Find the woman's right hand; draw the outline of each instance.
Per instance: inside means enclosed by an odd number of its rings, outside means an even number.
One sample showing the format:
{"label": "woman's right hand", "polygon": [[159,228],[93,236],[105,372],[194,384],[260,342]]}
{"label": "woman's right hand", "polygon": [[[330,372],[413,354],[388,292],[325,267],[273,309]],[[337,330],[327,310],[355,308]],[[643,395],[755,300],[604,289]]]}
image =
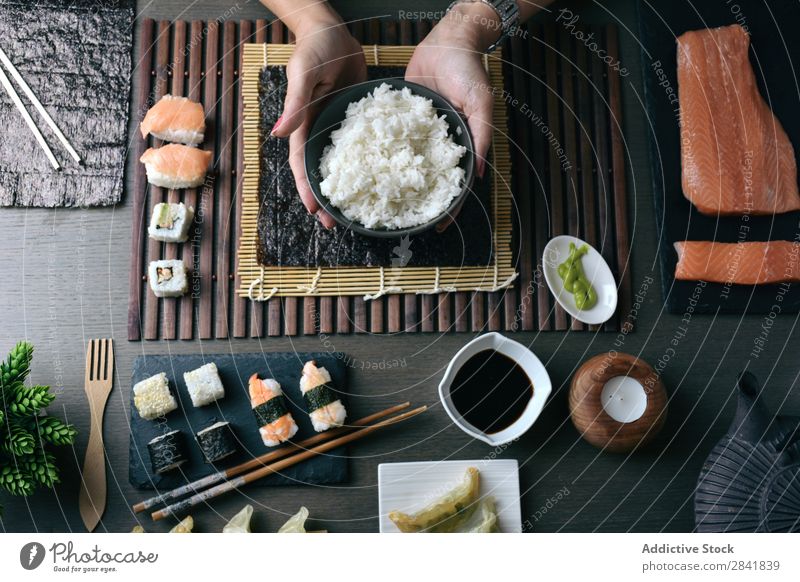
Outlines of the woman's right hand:
{"label": "woman's right hand", "polygon": [[310,127],[323,100],[330,93],[343,87],[365,81],[367,74],[366,64],[361,45],[349,32],[338,16],[332,14],[325,18],[305,20],[296,30],[296,48],[287,65],[288,86],[283,112],[270,133],[277,137],[289,137],[289,162],[301,200],[309,212],[315,215],[326,228],[331,228],[335,223],[332,217],[318,206],[305,175],[304,150]]}

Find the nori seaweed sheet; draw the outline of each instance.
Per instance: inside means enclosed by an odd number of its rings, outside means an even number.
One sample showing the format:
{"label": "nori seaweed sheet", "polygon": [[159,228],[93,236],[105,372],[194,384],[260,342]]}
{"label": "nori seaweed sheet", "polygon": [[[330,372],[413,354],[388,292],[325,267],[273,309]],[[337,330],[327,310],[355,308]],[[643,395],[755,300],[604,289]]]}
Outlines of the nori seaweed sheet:
{"label": "nori seaweed sheet", "polygon": [[61,171],[53,170],[44,153],[6,92],[0,89],[0,124],[4,136],[0,143],[0,206],[68,207],[113,205],[121,200],[128,125],[134,0],[39,0],[35,2],[0,0],[0,45],[64,134],[82,158],[85,165],[81,166],[73,160],[13,79],[11,81],[62,167]]}
{"label": "nori seaweed sheet", "polygon": [[185,463],[188,459],[185,439],[181,431],[172,431],[155,443],[151,442],[147,445],[151,462],[151,466],[154,473],[161,474],[175,469],[177,465]]}
{"label": "nori seaweed sheet", "polygon": [[336,401],[338,398],[333,391],[328,385],[322,384],[304,393],[303,397],[306,404],[307,410],[310,413]]}
{"label": "nori seaweed sheet", "polygon": [[208,463],[214,463],[238,451],[238,446],[237,441],[230,423],[226,423],[204,433],[201,431],[196,435],[196,439]]}
{"label": "nori seaweed sheet", "polygon": [[[491,173],[489,167],[483,180],[476,180],[473,193],[467,198],[455,222],[442,234],[431,231],[404,239],[377,239],[362,236],[338,226],[330,230],[325,229],[313,216],[309,215],[299,198],[288,162],[288,140],[270,137],[269,132],[282,112],[286,89],[286,75],[284,66],[267,66],[261,72],[259,87],[261,162],[259,188],[260,205],[258,221],[258,260],[262,265],[272,266],[472,266],[489,264],[492,259],[492,216],[490,202]],[[369,67],[369,79],[403,77],[403,67]]]}

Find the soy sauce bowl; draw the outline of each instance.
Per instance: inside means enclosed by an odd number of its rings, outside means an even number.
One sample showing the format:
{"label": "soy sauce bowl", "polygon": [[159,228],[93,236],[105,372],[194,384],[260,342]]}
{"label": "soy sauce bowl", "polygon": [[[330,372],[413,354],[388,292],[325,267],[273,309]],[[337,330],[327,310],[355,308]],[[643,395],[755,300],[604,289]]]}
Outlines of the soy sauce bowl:
{"label": "soy sauce bowl", "polygon": [[[581,239],[566,235],[552,238],[545,247],[543,254],[543,270],[547,285],[557,301],[572,317],[586,324],[597,325],[604,323],[610,319],[616,311],[618,299],[617,285],[611,270],[602,255],[590,245]],[[568,258],[570,253],[570,242],[579,248],[584,245],[588,246],[588,251],[580,260],[585,275],[597,294],[597,303],[591,309],[578,309],[574,296],[564,288],[564,284],[558,273],[558,266]]]}
{"label": "soy sauce bowl", "polygon": [[[455,425],[468,435],[493,446],[503,445],[520,437],[532,427],[541,413],[552,390],[552,385],[548,372],[537,356],[524,345],[495,332],[490,332],[473,339],[457,352],[449,364],[439,386],[440,399],[444,409]],[[485,350],[493,350],[512,360],[527,376],[533,387],[533,393],[520,417],[504,429],[494,433],[486,433],[469,423],[455,407],[452,397],[453,383],[457,374],[470,358]],[[488,389],[501,390],[502,384]]]}
{"label": "soy sauce bowl", "polygon": [[[457,214],[472,189],[475,171],[475,158],[473,141],[465,118],[444,97],[422,85],[406,81],[401,78],[385,78],[362,83],[345,88],[331,97],[312,124],[305,147],[305,173],[315,199],[322,209],[331,215],[337,224],[364,236],[379,238],[397,238],[415,235],[433,229],[436,225]],[[449,134],[457,144],[465,147],[467,151],[461,159],[459,165],[465,173],[460,192],[453,200],[447,209],[434,219],[423,224],[401,229],[369,228],[347,217],[322,194],[320,186],[322,179],[319,167],[325,146],[331,145],[331,133],[340,127],[346,116],[346,111],[349,104],[360,100],[385,83],[398,90],[408,87],[413,94],[421,96],[431,100],[438,116],[444,116],[449,128]]]}

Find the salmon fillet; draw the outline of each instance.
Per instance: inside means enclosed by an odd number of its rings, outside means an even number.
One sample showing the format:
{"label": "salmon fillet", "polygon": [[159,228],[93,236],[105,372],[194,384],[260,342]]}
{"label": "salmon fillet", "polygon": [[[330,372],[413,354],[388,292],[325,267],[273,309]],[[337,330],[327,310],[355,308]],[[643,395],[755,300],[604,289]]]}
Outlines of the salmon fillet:
{"label": "salmon fillet", "polygon": [[684,195],[704,214],[719,215],[767,214],[782,213],[800,209],[795,153],[785,131],[760,94],[748,55],[749,35],[740,25],[686,32],[678,38],[678,77],[681,133],[682,183]]}
{"label": "salmon fillet", "polygon": [[675,274],[675,279],[731,284],[753,285],[800,281],[800,243],[787,241],[720,243],[697,241],[675,242],[678,259]]}
{"label": "salmon fillet", "polygon": [[167,94],[162,97],[147,113],[140,126],[142,137],[146,138],[151,134],[160,139],[193,145],[197,145],[203,142],[205,129],[205,115],[202,105],[184,97]]}

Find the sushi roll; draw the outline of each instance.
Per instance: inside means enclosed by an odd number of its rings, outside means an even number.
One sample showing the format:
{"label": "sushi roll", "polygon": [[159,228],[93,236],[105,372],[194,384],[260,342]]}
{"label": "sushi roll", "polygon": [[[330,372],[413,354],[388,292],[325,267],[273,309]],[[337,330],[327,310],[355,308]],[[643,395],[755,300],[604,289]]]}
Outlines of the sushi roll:
{"label": "sushi roll", "polygon": [[346,409],[335,392],[330,386],[331,377],[328,371],[323,367],[317,367],[314,361],[309,361],[304,366],[300,383],[300,387],[315,431],[322,432],[331,428],[342,426],[346,418]]}
{"label": "sushi roll", "polygon": [[197,369],[184,373],[184,379],[192,402],[194,407],[201,407],[212,403],[225,396],[225,392],[216,364],[212,362],[204,365]]}
{"label": "sushi roll", "polygon": [[251,401],[251,406],[259,426],[259,430],[263,443],[267,446],[275,446],[288,440],[297,433],[298,428],[286,405],[285,397],[278,382],[272,379],[259,379],[257,374],[253,374],[249,381],[249,390]]}
{"label": "sushi roll", "polygon": [[192,207],[188,207],[181,203],[159,203],[154,207],[148,230],[148,234],[151,239],[171,243],[182,243],[188,241],[188,234],[190,226],[194,216],[194,212]]}
{"label": "sushi roll", "polygon": [[140,126],[142,137],[146,139],[150,135],[163,140],[191,145],[196,145],[203,142],[205,129],[205,115],[202,105],[181,96],[175,96],[167,94],[162,97],[146,114]]}
{"label": "sushi roll", "polygon": [[235,454],[238,450],[238,443],[229,422],[218,422],[200,431],[196,435],[196,439],[208,463],[215,463],[231,455]]}
{"label": "sushi roll", "polygon": [[141,156],[140,161],[145,164],[148,181],[151,185],[172,189],[193,188],[202,185],[206,176],[212,156],[211,152],[188,146],[176,144],[169,144],[157,149],[150,148]]}
{"label": "sushi roll", "polygon": [[170,391],[168,381],[166,374],[162,372],[135,384],[133,388],[134,398],[134,405],[142,418],[146,420],[153,420],[157,418],[162,417],[179,407],[176,400]]}
{"label": "sushi roll", "polygon": [[147,445],[151,462],[152,469],[154,473],[160,475],[178,468],[188,460],[186,444],[181,430],[173,430],[153,439]]}
{"label": "sushi roll", "polygon": [[148,273],[149,284],[153,292],[156,297],[178,297],[184,295],[188,289],[188,279],[185,265],[183,260],[162,260],[149,262]]}

